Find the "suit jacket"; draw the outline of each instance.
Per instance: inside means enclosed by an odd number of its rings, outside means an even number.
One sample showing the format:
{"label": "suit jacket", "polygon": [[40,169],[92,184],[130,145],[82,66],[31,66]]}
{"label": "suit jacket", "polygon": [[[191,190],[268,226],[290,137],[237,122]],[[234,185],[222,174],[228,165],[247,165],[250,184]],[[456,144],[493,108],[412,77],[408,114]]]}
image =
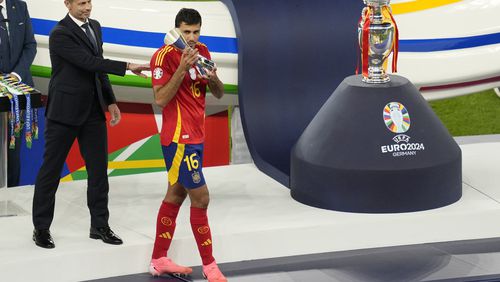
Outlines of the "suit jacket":
{"label": "suit jacket", "polygon": [[126,71],[126,63],[103,58],[101,25],[97,21],[89,19],[90,25],[94,32],[99,50],[95,49],[83,30],[68,15],[58,23],[51,32],[49,38],[49,48],[52,67],[52,72],[49,87],[46,117],[52,120],[69,125],[81,125],[86,121],[91,111],[96,94],[102,107],[116,103],[115,97],[107,73],[124,76]]}
{"label": "suit jacket", "polygon": [[7,15],[9,22],[10,60],[9,65],[0,65],[1,72],[6,73],[15,72],[20,75],[24,83],[34,86],[30,71],[30,67],[36,55],[36,43],[33,32],[31,20],[28,12],[26,3],[19,0],[6,0]]}

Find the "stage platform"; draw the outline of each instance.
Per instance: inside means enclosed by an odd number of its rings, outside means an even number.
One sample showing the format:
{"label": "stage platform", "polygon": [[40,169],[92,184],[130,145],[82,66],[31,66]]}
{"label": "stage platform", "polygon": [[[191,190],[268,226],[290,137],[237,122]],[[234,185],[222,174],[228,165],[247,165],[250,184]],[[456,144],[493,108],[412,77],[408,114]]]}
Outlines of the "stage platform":
{"label": "stage platform", "polygon": [[[213,237],[215,258],[229,274],[229,281],[392,281],[431,281],[469,277],[491,277],[500,273],[500,143],[499,136],[458,138],[463,154],[463,196],[460,201],[442,208],[420,212],[393,214],[360,214],[329,211],[303,205],[291,199],[288,189],[262,173],[252,164],[206,168],[204,171],[211,195],[209,214]],[[166,190],[167,180],[166,172],[110,178],[110,226],[125,240],[122,246],[113,246],[88,238],[89,214],[86,205],[86,181],[77,181],[61,184],[57,196],[55,217],[51,230],[57,248],[49,250],[36,247],[32,241],[31,209],[33,192],[33,186],[3,189],[1,199],[16,205],[18,216],[0,217],[0,281],[77,281],[101,279],[105,281],[175,281],[164,278],[152,279],[146,274],[153,244],[157,211]],[[189,204],[185,203],[178,217],[177,228],[169,255],[179,263],[194,266],[201,264],[189,224]],[[308,265],[305,273],[292,273],[302,267],[285,267],[299,263]],[[197,281],[202,281],[198,273],[192,276]]]}

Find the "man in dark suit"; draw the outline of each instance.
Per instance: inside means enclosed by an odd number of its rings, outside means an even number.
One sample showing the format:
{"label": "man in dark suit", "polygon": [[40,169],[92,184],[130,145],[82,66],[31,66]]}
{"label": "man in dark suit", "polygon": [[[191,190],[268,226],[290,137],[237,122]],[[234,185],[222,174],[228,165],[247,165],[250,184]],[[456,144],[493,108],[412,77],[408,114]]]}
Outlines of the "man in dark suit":
{"label": "man in dark suit", "polygon": [[[35,57],[36,51],[36,42],[34,36],[30,17],[28,12],[26,3],[18,0],[0,0],[0,73],[9,74],[17,79],[22,81],[27,84],[33,86],[33,81],[30,71],[30,67]],[[19,185],[20,173],[20,154],[21,138],[16,138],[15,149],[8,149],[8,170],[7,185],[10,187]],[[10,139],[10,130],[8,138]]]}
{"label": "man in dark suit", "polygon": [[46,248],[54,248],[54,243],[49,230],[54,214],[55,196],[64,162],[75,139],[77,139],[88,172],[87,202],[90,212],[90,238],[101,239],[108,244],[122,244],[122,240],[111,230],[108,224],[109,213],[108,208],[108,195],[109,187],[107,173],[108,156],[107,147],[107,133],[103,108],[107,108],[111,115],[110,126],[116,125],[121,117],[107,73],[124,76],[127,69],[136,74],[145,77],[141,72],[150,68],[147,64],[141,65],[111,60],[103,58],[101,26],[98,22],[89,18],[92,8],[91,0],[64,0],[69,12],[67,16],[59,22],[51,32],[49,39],[49,47],[52,66],[52,72],[49,88],[46,114],[45,145],[43,161],[36,180],[33,204],[33,218],[34,228],[33,239],[38,246]]}

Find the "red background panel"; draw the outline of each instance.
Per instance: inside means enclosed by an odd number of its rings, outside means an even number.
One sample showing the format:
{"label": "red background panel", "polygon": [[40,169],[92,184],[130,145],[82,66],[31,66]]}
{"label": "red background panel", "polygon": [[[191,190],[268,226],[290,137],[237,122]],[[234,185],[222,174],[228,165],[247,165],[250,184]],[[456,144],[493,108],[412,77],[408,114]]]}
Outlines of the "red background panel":
{"label": "red background panel", "polygon": [[228,165],[230,160],[229,126],[228,111],[224,111],[207,117],[205,121],[205,142],[203,166],[206,167],[213,166]]}
{"label": "red background panel", "polygon": [[[147,104],[118,103],[120,109],[122,114],[122,118],[119,124],[113,127],[109,127],[109,113],[106,112],[108,135],[108,153],[116,151],[142,139],[158,134],[158,130],[153,110],[151,105]],[[224,111],[207,117],[205,123],[206,137],[203,163],[204,167],[224,165],[228,165],[230,160],[229,126],[228,111]],[[66,162],[68,168],[71,173],[84,166],[84,162],[81,157],[77,141],[75,141],[68,155]]]}
{"label": "red background panel", "polygon": [[[152,107],[150,104],[117,103],[122,114],[122,118],[119,124],[113,127],[109,127],[109,121],[110,119],[109,112],[106,112],[108,135],[108,153],[113,152],[129,145],[145,138],[149,137],[158,133],[158,129],[156,123]],[[75,141],[69,153],[66,163],[70,172],[73,172],[85,165],[81,157],[77,141]]]}

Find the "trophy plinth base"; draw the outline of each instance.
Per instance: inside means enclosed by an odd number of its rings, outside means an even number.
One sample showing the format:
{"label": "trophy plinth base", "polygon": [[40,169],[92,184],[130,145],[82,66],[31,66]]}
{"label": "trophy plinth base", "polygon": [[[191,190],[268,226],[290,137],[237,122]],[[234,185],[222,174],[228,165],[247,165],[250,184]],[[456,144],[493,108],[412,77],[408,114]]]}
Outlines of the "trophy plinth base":
{"label": "trophy plinth base", "polygon": [[449,205],[460,199],[462,194],[461,150],[413,84],[403,77],[391,75],[391,82],[384,84],[366,84],[361,81],[361,75],[346,78],[326,102],[305,130],[293,148],[291,156],[291,173],[290,177],[291,195],[295,200],[308,205],[326,209],[353,212],[380,213],[408,212],[431,209]]}

